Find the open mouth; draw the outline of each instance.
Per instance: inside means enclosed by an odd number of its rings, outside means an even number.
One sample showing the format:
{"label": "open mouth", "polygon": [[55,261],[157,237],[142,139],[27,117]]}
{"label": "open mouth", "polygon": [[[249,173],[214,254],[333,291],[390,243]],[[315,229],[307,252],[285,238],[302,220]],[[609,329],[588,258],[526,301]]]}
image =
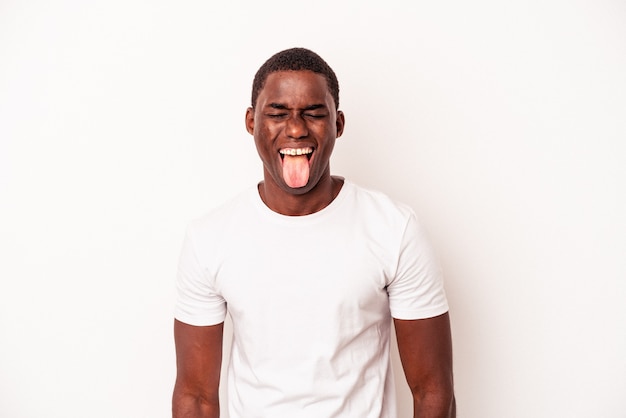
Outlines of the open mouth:
{"label": "open mouth", "polygon": [[310,161],[314,151],[313,147],[304,147],[300,148],[284,148],[279,150],[281,161],[283,178],[288,186],[292,188],[298,188],[306,186],[308,184],[310,172]]}

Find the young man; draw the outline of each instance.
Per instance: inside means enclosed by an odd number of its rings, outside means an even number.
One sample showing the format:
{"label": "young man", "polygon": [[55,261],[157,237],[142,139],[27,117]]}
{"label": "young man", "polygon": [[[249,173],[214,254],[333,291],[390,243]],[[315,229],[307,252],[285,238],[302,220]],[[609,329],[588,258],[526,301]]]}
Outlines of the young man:
{"label": "young man", "polygon": [[174,418],[219,417],[219,391],[223,325],[227,309],[232,319],[234,336],[228,375],[228,410],[231,418],[339,417],[358,418],[392,418],[396,416],[395,396],[389,358],[390,328],[393,317],[403,368],[414,398],[415,418],[455,417],[452,370],[452,354],[447,302],[436,261],[412,210],[377,192],[366,190],[330,173],[329,161],[336,140],[344,130],[344,114],[338,110],[339,88],[335,74],[323,59],[307,49],[293,48],[274,55],[258,71],[253,82],[252,105],[246,112],[246,128],[253,137],[265,171],[262,183],[189,225],[181,257],[178,276],[179,299],[176,307],[175,334],[178,372],[173,397]]}

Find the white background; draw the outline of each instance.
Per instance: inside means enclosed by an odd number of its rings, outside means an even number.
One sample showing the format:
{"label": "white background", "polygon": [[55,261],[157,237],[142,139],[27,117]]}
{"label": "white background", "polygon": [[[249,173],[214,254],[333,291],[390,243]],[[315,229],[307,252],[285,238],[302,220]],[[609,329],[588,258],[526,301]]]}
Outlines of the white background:
{"label": "white background", "polygon": [[[337,72],[347,124],[332,161],[333,171],[367,187],[379,189],[414,207],[428,230],[443,264],[451,308],[459,416],[467,418],[625,418],[626,372],[626,3],[617,0],[537,1],[231,2],[143,0],[73,1],[0,0],[0,416],[14,418],[107,418],[168,417],[175,370],[172,331],[175,270],[186,222],[261,179],[261,167],[243,122],[253,75],[266,58],[283,48],[305,46],[321,54]],[[403,418],[412,415],[405,390],[399,398]]]}

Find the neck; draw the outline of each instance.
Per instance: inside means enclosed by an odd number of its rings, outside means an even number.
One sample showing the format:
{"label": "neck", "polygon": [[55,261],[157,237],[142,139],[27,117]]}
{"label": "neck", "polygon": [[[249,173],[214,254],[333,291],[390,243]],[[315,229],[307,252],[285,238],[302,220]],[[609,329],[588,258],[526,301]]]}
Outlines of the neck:
{"label": "neck", "polygon": [[343,185],[343,179],[338,177],[329,176],[317,183],[315,187],[308,191],[300,194],[296,193],[290,193],[280,188],[272,181],[266,178],[258,187],[259,194],[264,203],[272,210],[283,215],[292,216],[303,216],[318,212],[328,206],[335,198],[339,193]]}

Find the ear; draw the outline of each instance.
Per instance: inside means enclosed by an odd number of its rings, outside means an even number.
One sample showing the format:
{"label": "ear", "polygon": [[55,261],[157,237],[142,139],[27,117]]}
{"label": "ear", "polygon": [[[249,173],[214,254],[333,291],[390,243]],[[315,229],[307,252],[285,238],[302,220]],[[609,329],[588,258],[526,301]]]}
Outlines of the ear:
{"label": "ear", "polygon": [[245,123],[247,131],[252,135],[254,135],[254,115],[255,111],[254,108],[250,107],[246,109],[245,119]]}
{"label": "ear", "polygon": [[336,136],[337,138],[341,136],[343,132],[345,124],[345,120],[344,113],[341,111],[337,111],[336,124],[336,129],[337,131]]}

